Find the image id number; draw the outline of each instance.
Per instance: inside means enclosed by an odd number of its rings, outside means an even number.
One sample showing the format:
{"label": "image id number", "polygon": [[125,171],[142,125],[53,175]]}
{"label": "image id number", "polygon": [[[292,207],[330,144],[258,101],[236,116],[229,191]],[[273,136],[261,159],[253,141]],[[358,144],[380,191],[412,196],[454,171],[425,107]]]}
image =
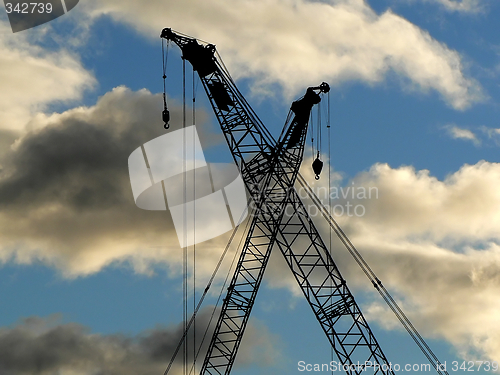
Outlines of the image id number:
{"label": "image id number", "polygon": [[467,371],[480,371],[481,369],[485,371],[497,371],[499,367],[498,362],[494,361],[493,362],[487,361],[462,361],[464,362],[452,361],[452,371],[456,371],[460,370]]}
{"label": "image id number", "polygon": [[14,5],[11,3],[5,3],[7,13],[16,13],[25,14],[32,13],[30,14],[37,13],[52,13],[52,4],[50,3],[44,4],[46,3],[18,3]]}

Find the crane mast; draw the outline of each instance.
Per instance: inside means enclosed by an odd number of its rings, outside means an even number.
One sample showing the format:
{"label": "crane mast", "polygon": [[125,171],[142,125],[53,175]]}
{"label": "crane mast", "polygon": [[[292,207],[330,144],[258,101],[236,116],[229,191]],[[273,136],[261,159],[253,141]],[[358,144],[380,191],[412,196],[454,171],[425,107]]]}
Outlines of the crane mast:
{"label": "crane mast", "polygon": [[238,263],[224,299],[220,315],[201,370],[199,374],[229,374],[233,364],[272,250],[277,247],[284,257],[338,358],[343,370],[348,374],[372,373],[377,374],[393,374],[391,366],[381,349],[352,294],[294,187],[302,159],[310,112],[314,105],[321,101],[320,94],[330,91],[326,83],[308,88],[304,96],[293,104],[279,140],[275,141],[241,94],[222,63],[215,55],[215,45],[201,44],[196,40],[165,28],[160,37],[172,41],[181,48],[183,59],[189,61],[199,76],[221,128],[235,162],[239,168],[245,184],[255,203],[255,208]]}

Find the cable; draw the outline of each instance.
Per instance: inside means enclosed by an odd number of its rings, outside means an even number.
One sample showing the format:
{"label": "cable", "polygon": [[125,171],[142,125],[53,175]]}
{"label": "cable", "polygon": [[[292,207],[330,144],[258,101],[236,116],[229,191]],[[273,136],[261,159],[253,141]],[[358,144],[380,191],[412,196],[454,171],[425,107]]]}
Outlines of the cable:
{"label": "cable", "polygon": [[[335,221],[330,212],[326,210],[313,191],[312,192],[309,187],[308,194],[313,201],[322,212],[331,227],[366,275],[400,321],[430,362],[434,361],[438,364],[440,363],[418,332],[382,284],[342,230]],[[226,77],[229,83],[228,88],[240,101],[242,106],[257,129],[262,137],[262,144],[266,140],[273,139],[245,100],[234,84],[234,82],[227,71],[221,59],[215,63],[220,67],[222,75]],[[298,179],[302,186],[307,185],[302,176],[298,173]],[[318,151],[320,147],[321,137],[318,137]],[[268,146],[273,146],[277,142],[268,142]],[[318,136],[320,134],[321,129],[318,129]],[[314,143],[312,139],[312,146],[314,149]],[[442,372],[437,368],[438,373]]]}
{"label": "cable", "polygon": [[[164,370],[164,375],[168,374],[179,351],[185,340],[187,333],[191,326],[215,278],[219,269],[240,226],[235,226],[228,241],[224,250],[206,286],[202,295],[199,300],[195,310],[192,315],[174,352],[168,365],[165,371]],[[248,212],[245,210],[240,217],[240,222]],[[249,207],[251,202],[252,198],[249,198],[247,202],[247,208]],[[250,220],[249,219],[245,228],[244,234],[248,228]],[[234,264],[234,260],[238,252],[235,252],[235,256],[233,260],[232,264]],[[199,346],[201,348],[203,341],[203,339]],[[219,300],[222,293],[222,291],[219,296]],[[199,349],[197,353],[198,354],[200,349]],[[248,215],[251,217],[253,215]],[[205,334],[203,338],[205,338]],[[241,239],[240,242],[241,245]],[[226,279],[227,282],[227,276]]]}
{"label": "cable", "polygon": [[166,54],[164,51],[165,50],[164,45],[164,39],[162,39],[162,62],[163,76],[162,74],[163,82],[163,104],[164,108],[163,109],[162,116],[164,123],[164,128],[167,129],[169,128],[169,124],[170,116],[169,112],[167,108],[166,95],[166,74],[168,59],[168,54],[170,43],[169,39],[167,42]]}
{"label": "cable", "polygon": [[196,114],[195,110],[196,102],[196,97],[195,78],[195,72],[193,68],[192,75],[192,100],[193,104],[192,107],[192,117],[193,125],[197,124],[196,123]]}
{"label": "cable", "polygon": [[317,122],[317,147],[318,159],[321,153],[321,145],[322,135],[321,130],[322,130],[321,111],[321,103],[320,101],[317,105],[318,112],[317,117],[318,115]]}
{"label": "cable", "polygon": [[392,297],[352,243],[344,232],[307,183],[303,177],[299,173],[297,178],[302,188],[305,189],[309,197],[317,207],[341,241],[365,274],[372,283],[389,307],[423,353],[431,364],[439,374],[448,374],[445,370],[441,370],[439,366],[441,363],[422,337]]}
{"label": "cable", "polygon": [[[196,219],[195,221],[196,213],[196,160],[195,149],[196,141],[194,136],[193,139],[193,158],[195,165],[193,171],[193,237],[193,313],[196,308]],[[196,130],[196,119],[195,104],[196,100],[195,79],[195,72],[193,67],[192,72],[192,100],[193,104],[192,119],[193,125]],[[196,369],[196,355],[195,357],[196,349],[196,315],[194,315],[193,326],[193,368]]]}
{"label": "cable", "polygon": [[[327,125],[328,147],[328,187],[327,191],[328,197],[328,203],[329,213],[331,217],[331,208],[332,204],[331,193],[331,139],[330,116],[330,91],[327,95],[328,96],[327,111]],[[332,247],[332,229],[330,226],[329,231],[329,247],[331,258],[333,260]],[[334,359],[334,350],[331,346],[331,361],[335,360]],[[333,284],[333,280],[330,279],[330,287],[332,290]],[[331,309],[333,306],[333,299],[331,299]],[[332,368],[332,375],[334,372]]]}
{"label": "cable", "polygon": [[[199,347],[198,351],[196,354],[196,358],[197,358],[201,350],[204,341],[208,333],[209,328],[212,321],[214,317],[221,298],[224,291],[235,262],[237,257],[240,252],[236,251],[234,255],[227,273],[223,283],[221,289],[210,318],[201,341]],[[237,249],[241,249],[241,245],[245,237],[246,239],[245,233],[247,233],[252,219],[251,220],[252,215],[250,215],[250,219],[248,219],[246,225],[239,242]],[[189,375],[193,372],[194,366],[190,369]],[[242,220],[244,216],[242,214],[240,221]],[[247,202],[249,203],[252,198]]]}
{"label": "cable", "polygon": [[310,113],[310,118],[309,123],[310,121],[311,137],[311,146],[312,158],[313,160],[315,155],[314,148],[314,126],[313,122],[312,111]]}
{"label": "cable", "polygon": [[[184,210],[183,225],[184,232],[183,234],[185,247],[183,249],[183,317],[184,331],[187,332],[186,323],[187,325],[188,295],[187,274],[188,268],[188,264],[187,227],[187,206],[185,203],[182,210]],[[182,122],[183,130],[183,202],[186,203],[187,199],[187,180],[186,176],[187,170],[187,142],[185,129],[186,127],[186,87],[185,64],[185,59],[183,59],[183,124]],[[183,347],[183,374],[187,375],[188,349],[188,338],[186,337]]]}

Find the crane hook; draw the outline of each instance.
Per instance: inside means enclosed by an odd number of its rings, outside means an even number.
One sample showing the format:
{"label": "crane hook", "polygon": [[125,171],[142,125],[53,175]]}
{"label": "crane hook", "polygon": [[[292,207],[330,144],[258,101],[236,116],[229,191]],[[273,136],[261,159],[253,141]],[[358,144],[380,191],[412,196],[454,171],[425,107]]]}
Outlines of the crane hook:
{"label": "crane hook", "polygon": [[318,180],[320,179],[320,176],[319,176],[322,170],[323,164],[324,164],[319,158],[319,151],[318,151],[316,159],[313,161],[312,165],[313,171],[315,174],[315,179]]}
{"label": "crane hook", "polygon": [[164,127],[165,129],[169,129],[169,125],[170,115],[168,109],[165,108],[162,113],[162,118],[164,122]]}
{"label": "crane hook", "polygon": [[[166,99],[166,95],[164,91],[163,96],[163,100],[164,108],[162,112],[162,118],[164,122],[164,128],[167,129],[169,128],[169,124],[170,116],[169,110],[167,108]],[[164,74],[163,78],[165,79],[166,77]]]}

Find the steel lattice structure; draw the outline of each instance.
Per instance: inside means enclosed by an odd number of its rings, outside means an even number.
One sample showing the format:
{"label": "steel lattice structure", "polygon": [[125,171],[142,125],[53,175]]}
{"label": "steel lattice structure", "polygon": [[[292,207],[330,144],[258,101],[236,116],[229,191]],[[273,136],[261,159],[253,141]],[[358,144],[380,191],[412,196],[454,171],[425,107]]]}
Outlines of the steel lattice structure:
{"label": "steel lattice structure", "polygon": [[[180,47],[183,59],[190,62],[199,76],[245,184],[252,197],[256,207],[239,260],[222,306],[221,312],[200,373],[205,374],[229,374],[233,364],[272,250],[276,246],[280,250],[347,374],[371,373],[393,374],[392,369],[317,229],[294,187],[303,155],[309,117],[313,106],[321,101],[319,93],[328,92],[329,86],[325,83],[308,89],[302,98],[294,102],[280,138],[276,143],[241,94],[220,60],[216,57],[214,45],[200,43],[195,39],[179,34],[167,28],[162,31],[161,37],[173,42]],[[373,367],[363,367],[368,361]]]}

